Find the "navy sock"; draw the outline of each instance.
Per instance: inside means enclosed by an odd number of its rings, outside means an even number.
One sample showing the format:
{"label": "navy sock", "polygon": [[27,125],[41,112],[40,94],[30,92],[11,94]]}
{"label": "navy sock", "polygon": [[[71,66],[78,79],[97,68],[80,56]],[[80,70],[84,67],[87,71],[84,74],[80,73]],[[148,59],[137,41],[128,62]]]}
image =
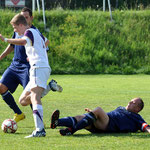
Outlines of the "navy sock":
{"label": "navy sock", "polygon": [[22,112],[17,105],[13,97],[9,91],[8,91],[4,93],[3,92],[2,97],[3,99],[7,104],[15,113],[19,114],[23,113]]}
{"label": "navy sock", "polygon": [[30,104],[31,109],[33,110],[32,104]]}
{"label": "navy sock", "polygon": [[67,117],[59,119],[58,120],[58,126],[62,126],[71,127],[71,129],[74,125],[75,127],[75,125],[77,122],[77,121],[74,117]]}
{"label": "navy sock", "polygon": [[82,129],[92,124],[94,124],[92,123],[96,121],[96,119],[95,115],[91,112],[84,115],[87,115],[80,121],[72,128],[73,133],[77,131],[78,130]]}

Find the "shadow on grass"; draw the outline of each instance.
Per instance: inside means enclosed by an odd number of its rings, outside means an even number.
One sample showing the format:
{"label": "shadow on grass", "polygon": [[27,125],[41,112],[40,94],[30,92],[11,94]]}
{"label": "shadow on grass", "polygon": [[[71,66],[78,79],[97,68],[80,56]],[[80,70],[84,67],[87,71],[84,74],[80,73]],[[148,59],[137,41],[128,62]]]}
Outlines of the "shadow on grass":
{"label": "shadow on grass", "polygon": [[137,132],[135,133],[99,133],[91,134],[93,133],[89,134],[74,134],[73,136],[78,138],[79,137],[92,137],[90,136],[95,137],[103,137],[107,136],[114,137],[130,137],[145,138],[150,138],[150,134],[149,133]]}

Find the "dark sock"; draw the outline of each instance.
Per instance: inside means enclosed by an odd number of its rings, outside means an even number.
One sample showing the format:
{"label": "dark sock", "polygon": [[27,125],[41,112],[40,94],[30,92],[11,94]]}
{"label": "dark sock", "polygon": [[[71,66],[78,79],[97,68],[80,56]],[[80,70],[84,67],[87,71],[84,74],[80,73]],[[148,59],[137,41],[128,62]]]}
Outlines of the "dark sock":
{"label": "dark sock", "polygon": [[73,127],[72,130],[73,133],[77,131],[78,130],[82,129],[92,124],[94,124],[92,123],[96,121],[96,119],[95,115],[91,112],[84,115],[87,115]]}
{"label": "dark sock", "polygon": [[17,105],[13,97],[9,91],[8,91],[2,94],[3,101],[4,100],[7,104],[14,112],[14,113],[21,114],[22,112]]}
{"label": "dark sock", "polygon": [[30,104],[31,109],[33,110],[32,104]]}
{"label": "dark sock", "polygon": [[62,126],[71,127],[71,129],[74,125],[75,127],[75,125],[77,122],[77,121],[74,117],[67,117],[59,119],[58,120],[58,126]]}

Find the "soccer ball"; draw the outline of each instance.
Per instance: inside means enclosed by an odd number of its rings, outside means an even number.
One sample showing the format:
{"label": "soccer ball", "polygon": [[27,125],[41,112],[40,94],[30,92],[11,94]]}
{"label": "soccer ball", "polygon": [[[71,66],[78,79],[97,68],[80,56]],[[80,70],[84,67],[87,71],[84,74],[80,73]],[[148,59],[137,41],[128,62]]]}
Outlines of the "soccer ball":
{"label": "soccer ball", "polygon": [[12,119],[8,119],[4,120],[1,127],[3,131],[3,132],[8,133],[15,133],[17,130],[17,125],[16,121],[15,121]]}

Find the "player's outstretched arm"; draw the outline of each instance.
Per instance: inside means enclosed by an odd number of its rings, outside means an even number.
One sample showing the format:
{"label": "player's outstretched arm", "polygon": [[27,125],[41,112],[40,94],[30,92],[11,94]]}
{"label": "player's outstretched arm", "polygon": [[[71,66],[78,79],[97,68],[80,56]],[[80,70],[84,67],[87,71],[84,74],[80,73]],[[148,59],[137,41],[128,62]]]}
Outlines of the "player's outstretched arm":
{"label": "player's outstretched arm", "polygon": [[25,39],[6,39],[6,43],[7,42],[11,44],[18,45],[22,45],[23,46],[27,43]]}
{"label": "player's outstretched arm", "polygon": [[28,42],[24,39],[8,39],[4,37],[0,34],[0,39],[5,42],[7,42],[11,44],[20,45],[24,45]]}
{"label": "player's outstretched arm", "polygon": [[4,50],[0,56],[0,60],[1,60],[9,54],[14,50],[13,46],[9,44],[5,50]]}

